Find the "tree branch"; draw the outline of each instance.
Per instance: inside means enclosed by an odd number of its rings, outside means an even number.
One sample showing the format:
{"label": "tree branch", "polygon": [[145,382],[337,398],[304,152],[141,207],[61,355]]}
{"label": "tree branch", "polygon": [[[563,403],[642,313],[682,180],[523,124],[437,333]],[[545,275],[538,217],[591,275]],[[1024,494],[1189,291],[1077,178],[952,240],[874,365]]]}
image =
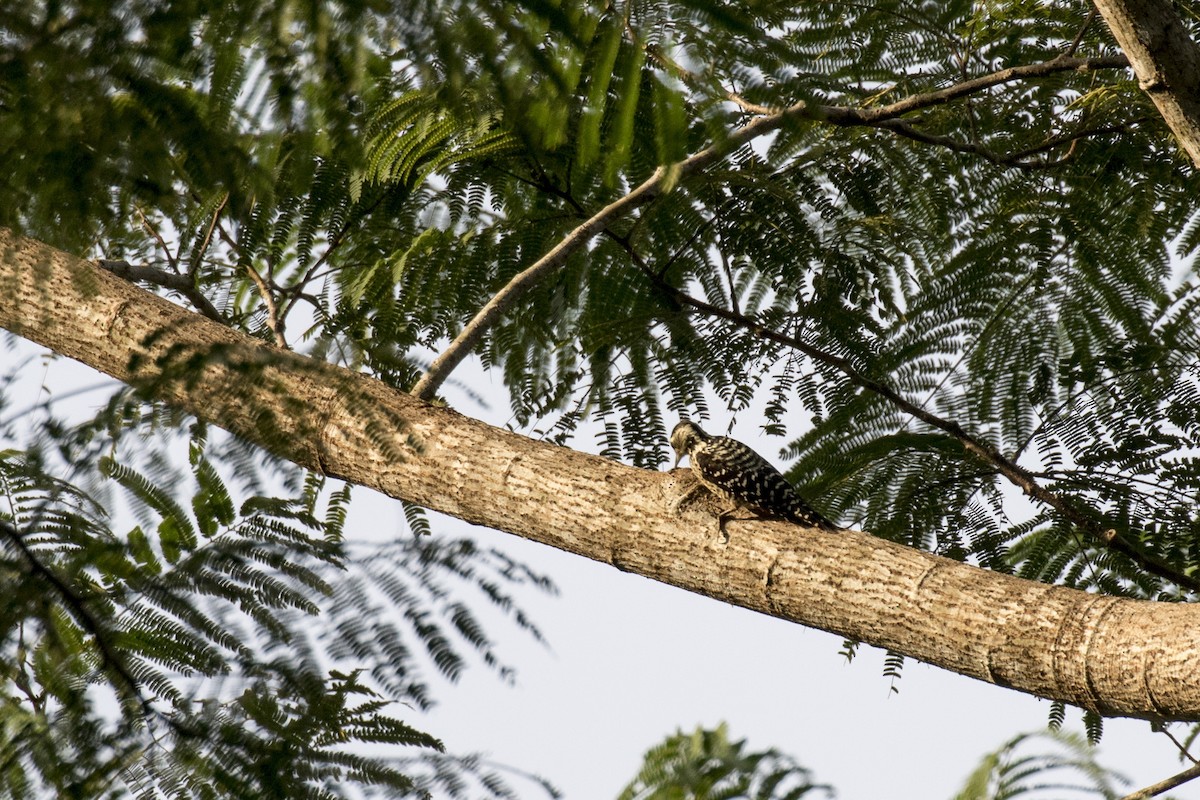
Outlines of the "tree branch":
{"label": "tree branch", "polygon": [[1113,56],[1086,58],[1061,55],[1047,61],[1003,69],[938,90],[915,95],[887,105],[864,109],[840,107],[827,107],[827,120],[835,124],[871,124],[887,119],[896,118],[915,111],[943,104],[993,87],[1023,79],[1039,77],[1066,71],[1090,71],[1128,67],[1130,62],[1123,56]]}
{"label": "tree branch", "polygon": [[[941,147],[957,152],[973,154],[1000,166],[1007,166],[1029,171],[1053,167],[1067,160],[1080,140],[1093,137],[1121,133],[1128,129],[1128,125],[1104,125],[1055,136],[1038,145],[1008,154],[997,153],[977,143],[960,141],[948,136],[927,133],[902,120],[889,118],[875,125],[916,141]],[[1043,161],[1028,161],[1028,157],[1065,145],[1069,145],[1068,153],[1060,158]],[[1143,121],[1139,119],[1129,124]]]}
{"label": "tree branch", "polygon": [[939,90],[915,95],[891,104],[867,109],[809,104],[803,101],[755,118],[720,141],[675,164],[660,167],[639,186],[599,211],[573,230],[543,257],[517,275],[483,306],[460,333],[432,363],[411,390],[412,396],[426,400],[432,399],[449,374],[458,366],[485,334],[516,301],[560,266],[592,237],[636,208],[652,200],[678,182],[704,169],[734,150],[795,120],[805,119],[843,126],[884,126],[887,121],[911,112],[942,104],[1004,83],[1066,71],[1082,71],[1122,67],[1128,63],[1123,57],[1083,58],[1061,55],[1049,61],[1004,69]]}
{"label": "tree branch", "polygon": [[247,263],[244,268],[257,288],[266,310],[268,328],[272,333],[276,345],[283,349],[289,349],[284,332],[285,326],[284,318],[279,314],[279,306],[276,302],[271,288],[263,277],[251,264]]}
{"label": "tree branch", "polygon": [[728,543],[712,537],[712,519],[696,506],[679,516],[668,509],[690,481],[522,437],[423,402],[363,375],[281,349],[207,320],[59,250],[0,230],[0,326],[142,389],[146,395],[202,417],[307,469],[317,470],[477,524],[506,531],[706,596],[881,647],[969,676],[1105,714],[1170,719],[1200,719],[1200,673],[1194,666],[1200,647],[1200,605],[1122,599],[1056,587],[988,571],[852,531],[832,535],[778,521],[730,521]]}
{"label": "tree branch", "polygon": [[1191,39],[1171,0],[1094,0],[1095,7],[1103,17],[1117,42],[1128,57],[1141,88],[1147,93],[1195,166],[1200,168],[1200,46]]}
{"label": "tree branch", "polygon": [[853,383],[888,401],[905,413],[956,439],[966,451],[993,467],[1028,496],[1051,508],[1068,521],[1087,533],[1093,540],[1127,557],[1145,571],[1195,593],[1200,593],[1200,578],[1183,572],[1169,562],[1143,550],[1083,510],[1077,508],[1066,498],[1047,489],[1038,483],[1034,474],[1003,454],[992,444],[969,433],[954,421],[947,420],[908,400],[891,387],[862,373],[847,360],[791,336],[765,326],[756,320],[695,298],[665,282],[646,266],[641,269],[658,287],[680,303],[708,315],[726,320],[764,340],[787,346],[843,374]]}
{"label": "tree branch", "polygon": [[191,276],[159,269],[148,265],[135,265],[123,260],[113,260],[101,259],[96,262],[100,267],[125,280],[144,282],[179,293],[195,306],[200,313],[217,322],[224,322],[224,318],[203,293],[198,290]]}
{"label": "tree branch", "polygon": [[1200,765],[1194,765],[1177,774],[1147,787],[1124,796],[1121,800],[1147,800],[1179,786],[1200,776]]}
{"label": "tree branch", "polygon": [[563,264],[576,250],[609,224],[634,208],[651,200],[660,192],[668,171],[660,167],[647,180],[630,192],[602,209],[573,230],[543,257],[517,275],[482,307],[454,340],[431,364],[411,390],[412,396],[426,400],[432,399],[444,381],[502,315],[545,276]]}

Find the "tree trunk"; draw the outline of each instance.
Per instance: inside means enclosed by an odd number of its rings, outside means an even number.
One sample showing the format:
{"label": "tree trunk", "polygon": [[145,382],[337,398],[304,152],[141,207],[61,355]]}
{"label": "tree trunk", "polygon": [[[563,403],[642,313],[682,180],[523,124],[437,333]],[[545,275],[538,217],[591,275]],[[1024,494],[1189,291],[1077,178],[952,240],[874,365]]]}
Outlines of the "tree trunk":
{"label": "tree trunk", "polygon": [[1150,97],[1196,167],[1200,167],[1200,47],[1190,37],[1170,0],[1095,0],[1095,6],[1103,17],[1117,42],[1128,58],[1141,87]]}
{"label": "tree trunk", "polygon": [[1171,719],[1200,719],[1200,607],[1099,596],[996,574],[854,532],[831,534],[782,523],[730,521],[728,544],[718,540],[714,518],[701,507],[687,505],[679,516],[668,507],[692,481],[688,472],[651,472],[522,437],[399,393],[370,378],[284,351],[180,308],[73,256],[0,229],[0,326],[140,388],[146,395],[178,406],[301,465],[472,522],[518,535],[720,600],[883,647],[968,676],[1108,714]]}

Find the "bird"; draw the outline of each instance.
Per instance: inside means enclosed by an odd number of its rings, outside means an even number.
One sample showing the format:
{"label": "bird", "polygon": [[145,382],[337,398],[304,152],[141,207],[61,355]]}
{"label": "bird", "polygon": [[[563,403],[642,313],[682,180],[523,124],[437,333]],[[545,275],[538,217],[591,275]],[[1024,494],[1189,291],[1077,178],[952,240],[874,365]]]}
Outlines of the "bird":
{"label": "bird", "polygon": [[839,527],[809,506],[776,468],[750,447],[732,438],[711,435],[689,420],[683,419],[671,430],[670,443],[676,454],[675,467],[685,456],[689,457],[691,470],[700,483],[730,505],[718,515],[718,529],[724,536],[724,523],[728,515],[740,508],[747,508],[760,517],[777,518],[828,531],[839,531]]}

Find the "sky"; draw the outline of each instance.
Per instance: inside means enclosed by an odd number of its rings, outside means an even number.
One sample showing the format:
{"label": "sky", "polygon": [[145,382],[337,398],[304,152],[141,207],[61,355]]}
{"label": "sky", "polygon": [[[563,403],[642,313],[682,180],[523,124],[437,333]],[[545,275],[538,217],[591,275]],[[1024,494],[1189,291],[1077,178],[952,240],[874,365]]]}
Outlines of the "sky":
{"label": "sky", "polygon": [[[518,667],[515,682],[509,686],[484,667],[469,669],[457,686],[434,686],[438,705],[428,713],[399,714],[413,725],[441,738],[453,753],[475,752],[548,779],[571,800],[612,799],[637,772],[644,752],[673,732],[727,723],[731,740],[747,739],[750,749],[778,748],[812,771],[814,780],[833,785],[842,800],[951,800],[980,758],[1016,734],[1045,727],[1050,703],[908,660],[898,681],[883,676],[883,652],[863,644],[853,662],[840,655],[842,638],[725,604],[542,545],[438,515],[431,515],[434,532],[452,536],[469,535],[553,577],[561,593],[555,598],[530,590],[522,600],[549,643],[545,647],[501,619],[492,630],[501,659]],[[1139,720],[1106,720],[1099,760],[1131,779],[1128,792],[1181,771],[1172,742]],[[28,378],[17,387],[7,413],[37,403],[46,384],[58,395],[104,380],[89,369],[65,359],[31,362]],[[373,540],[407,534],[400,503],[365,489],[358,489],[348,521],[348,537]],[[487,409],[447,388],[450,401],[462,412],[502,426],[509,420],[503,389],[469,365],[455,376],[491,400]],[[784,439],[763,440],[755,415],[742,414],[732,433],[777,463]],[[109,397],[107,390],[70,397],[80,414],[89,414]],[[1200,800],[1200,783],[1191,783],[1170,794],[1179,800]],[[1079,712],[1068,709],[1066,728],[1082,731]],[[515,777],[524,797],[542,797]],[[575,446],[585,450],[590,440],[581,435]],[[19,353],[39,352],[32,345],[22,344]],[[724,431],[724,418],[709,428]]]}

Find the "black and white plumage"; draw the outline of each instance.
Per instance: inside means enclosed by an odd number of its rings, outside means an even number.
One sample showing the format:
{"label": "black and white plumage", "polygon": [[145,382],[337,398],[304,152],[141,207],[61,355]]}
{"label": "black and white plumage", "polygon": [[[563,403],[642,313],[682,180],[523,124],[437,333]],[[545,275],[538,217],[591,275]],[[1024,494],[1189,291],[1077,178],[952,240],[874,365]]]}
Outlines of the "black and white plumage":
{"label": "black and white plumage", "polygon": [[838,531],[838,527],[809,506],[776,468],[747,445],[731,438],[709,435],[689,420],[681,420],[671,432],[670,443],[676,454],[676,467],[685,455],[690,457],[691,469],[698,481],[731,506],[719,515],[719,526],[722,530],[726,516],[739,508],[747,508],[759,515],[778,518],[831,531]]}

